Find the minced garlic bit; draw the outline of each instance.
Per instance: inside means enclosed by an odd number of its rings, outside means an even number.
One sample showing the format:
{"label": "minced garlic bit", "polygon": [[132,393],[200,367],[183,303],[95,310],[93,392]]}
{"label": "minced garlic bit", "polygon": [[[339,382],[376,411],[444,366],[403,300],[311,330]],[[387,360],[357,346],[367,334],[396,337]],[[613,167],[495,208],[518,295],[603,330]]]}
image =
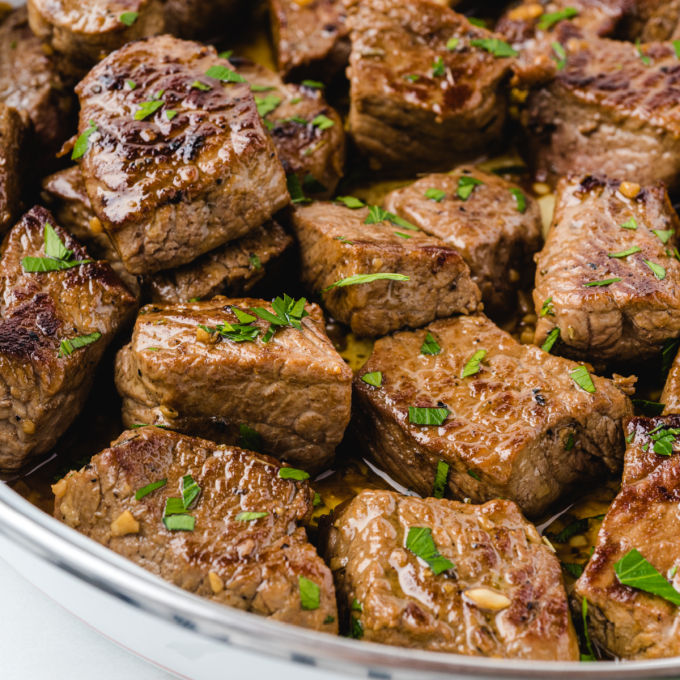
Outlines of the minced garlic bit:
{"label": "minced garlic bit", "polygon": [[495,611],[499,611],[508,607],[511,605],[511,600],[506,596],[499,592],[486,588],[483,587],[479,588],[474,588],[466,590],[464,594],[465,598],[480,608]]}
{"label": "minced garlic bit", "polygon": [[542,540],[545,545],[554,553],[556,553],[556,550],[550,541],[545,536],[541,536]]}
{"label": "minced garlic bit", "polygon": [[523,5],[513,10],[508,13],[508,19],[512,21],[528,21],[537,18],[543,14],[544,9],[539,3],[532,3],[534,4]]}
{"label": "minced garlic bit", "polygon": [[633,199],[641,192],[641,187],[638,183],[634,183],[625,181],[621,183],[619,189],[620,193],[627,198]]}
{"label": "minced garlic bit", "polygon": [[92,217],[89,222],[90,231],[94,234],[100,234],[104,232],[103,226],[100,220],[96,217]]}
{"label": "minced garlic bit", "polygon": [[212,336],[217,334],[212,334],[200,327],[196,327],[196,341],[205,344],[211,344],[212,340]]}
{"label": "minced garlic bit", "polygon": [[159,408],[160,412],[166,417],[171,419],[175,419],[179,416],[178,412],[173,408],[162,403]]}
{"label": "minced garlic bit", "polygon": [[25,434],[30,435],[34,434],[36,430],[36,427],[34,422],[25,418],[22,422],[22,429]]}
{"label": "minced garlic bit", "polygon": [[120,515],[115,521],[111,523],[111,532],[113,536],[118,537],[128,535],[126,534],[138,533],[140,529],[140,525],[129,510],[127,510]]}
{"label": "minced garlic bit", "polygon": [[210,571],[208,575],[210,585],[213,593],[217,594],[221,592],[224,588],[224,584],[222,580],[216,572]]}

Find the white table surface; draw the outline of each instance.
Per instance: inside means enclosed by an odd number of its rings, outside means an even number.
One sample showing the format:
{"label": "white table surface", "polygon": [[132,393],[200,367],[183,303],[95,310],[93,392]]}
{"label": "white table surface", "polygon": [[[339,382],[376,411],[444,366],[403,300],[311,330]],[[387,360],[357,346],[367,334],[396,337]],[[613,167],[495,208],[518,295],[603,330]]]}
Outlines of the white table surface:
{"label": "white table surface", "polygon": [[174,676],[129,653],[96,632],[49,599],[0,558],[0,662],[2,666],[1,677],[13,680],[121,680],[177,680]]}

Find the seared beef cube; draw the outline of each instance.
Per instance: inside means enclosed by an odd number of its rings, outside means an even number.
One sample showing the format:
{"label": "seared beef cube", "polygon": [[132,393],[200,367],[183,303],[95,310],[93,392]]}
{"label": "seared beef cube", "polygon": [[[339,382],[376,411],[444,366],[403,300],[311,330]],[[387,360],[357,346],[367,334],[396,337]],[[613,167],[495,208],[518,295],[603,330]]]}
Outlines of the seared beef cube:
{"label": "seared beef cube", "polygon": [[128,272],[100,221],[93,213],[90,200],[85,188],[80,167],[76,166],[58,172],[45,178],[42,183],[43,188],[42,197],[49,205],[56,218],[57,222],[81,243],[85,245],[94,257],[108,261],[112,268],[130,290],[139,300],[141,293],[140,284],[136,276]]}
{"label": "seared beef cube", "polygon": [[263,225],[254,229],[244,236],[217,248],[203,255],[191,263],[147,277],[144,284],[149,288],[154,302],[169,304],[209,298],[219,294],[234,297],[238,297],[249,291],[269,274],[269,269],[276,266],[280,261],[280,257],[293,245],[293,240],[276,221],[269,221]]}
{"label": "seared beef cube", "polygon": [[493,174],[471,167],[461,167],[452,173],[430,175],[405,188],[395,190],[386,196],[384,204],[386,209],[419,227],[428,234],[438,237],[458,251],[470,268],[473,280],[480,289],[486,310],[501,313],[508,312],[516,304],[516,290],[526,288],[533,278],[533,254],[540,249],[542,241],[542,226],[540,210],[537,202],[518,187]]}
{"label": "seared beef cube", "polygon": [[342,175],[345,158],[345,138],[342,119],[334,109],[327,104],[321,89],[294,85],[285,85],[276,73],[264,67],[244,59],[233,58],[232,62],[236,67],[237,72],[246,78],[250,84],[257,87],[255,100],[268,128],[277,150],[279,158],[287,175],[296,174],[307,193],[317,198],[331,198]]}
{"label": "seared beef cube", "polygon": [[25,126],[19,113],[14,109],[0,103],[0,238],[14,225],[21,209],[21,189],[22,169],[26,160],[22,158],[22,152],[26,151],[23,143],[25,136]]}
{"label": "seared beef cube", "polygon": [[294,0],[269,0],[272,32],[279,71],[286,80],[300,81],[304,78],[313,78],[327,80],[347,66],[351,49],[346,24],[346,11],[342,0],[313,0],[301,3]]}
{"label": "seared beef cube", "polygon": [[[318,305],[308,304],[299,329],[291,326],[271,326],[252,312],[253,308],[263,308],[272,314],[272,305],[261,300],[218,297],[209,302],[169,306],[146,306],[140,311],[131,342],[119,352],[116,362],[116,385],[123,398],[123,422],[128,427],[141,423],[159,425],[189,434],[201,433],[225,444],[259,441],[263,451],[311,473],[328,468],[350,418],[352,371],[337,353],[325,332],[323,315]],[[245,437],[248,427],[256,433]],[[275,332],[269,340],[268,329]]]}
{"label": "seared beef cube", "polygon": [[[60,227],[47,210],[36,206],[24,216],[5,238],[0,253],[0,275],[4,303],[0,325],[0,374],[2,378],[0,422],[0,469],[17,469],[31,456],[47,452],[77,417],[89,393],[97,364],[116,332],[130,320],[136,308],[136,301],[107,263],[90,260],[87,252]],[[48,249],[53,255],[57,236],[67,250],[61,259],[46,258]],[[49,224],[57,234],[45,245],[50,236]],[[87,261],[80,266],[73,263]]]}
{"label": "seared beef cube", "polygon": [[350,131],[360,151],[369,158],[374,168],[382,168],[392,174],[448,170],[452,165],[475,158],[500,142],[506,117],[507,99],[503,82],[509,74],[514,59],[495,55],[483,48],[484,44],[502,54],[512,54],[508,47],[493,43],[499,36],[469,23],[466,18],[447,8],[425,0],[353,0],[348,15],[352,44],[349,74],[351,85]]}
{"label": "seared beef cube", "polygon": [[[632,418],[626,426],[626,434],[633,439],[627,446],[622,489],[609,510],[598,534],[596,548],[574,590],[574,613],[580,615],[584,597],[588,603],[588,630],[592,640],[613,656],[624,659],[652,659],[677,656],[680,652],[680,637],[677,632],[680,618],[675,591],[680,590],[680,545],[677,538],[680,534],[678,507],[680,500],[680,455],[676,432],[680,426],[680,416],[650,418]],[[634,550],[659,573],[658,579],[669,581],[668,589],[676,604],[660,596],[624,583],[617,577],[617,563],[628,556],[618,569],[624,576],[632,564],[640,561]],[[645,579],[635,581],[635,586],[644,586]]]}
{"label": "seared beef cube", "polygon": [[680,38],[680,0],[635,0],[635,11],[626,23],[626,36],[632,39],[636,38],[644,42],[671,40]]}
{"label": "seared beef cube", "polygon": [[676,355],[669,370],[660,400],[660,403],[664,404],[664,409],[663,414],[667,415],[680,413],[680,353],[677,346],[671,346],[663,349],[666,351],[676,352]]}
{"label": "seared beef cube", "polygon": [[258,111],[247,82],[221,82],[219,78],[235,79],[228,60],[218,58],[215,48],[163,36],[128,44],[99,63],[76,88],[81,101],[80,134],[89,133],[88,148],[79,161],[93,209],[110,236],[128,270],[134,274],[147,274],[190,262],[198,256],[261,225],[289,201],[285,175]]}
{"label": "seared beef cube", "polygon": [[505,36],[507,40],[518,47],[526,48],[526,41],[535,39],[540,42],[549,38],[550,31],[558,24],[557,15],[563,15],[562,21],[568,21],[580,31],[595,36],[606,36],[611,35],[623,19],[627,18],[634,10],[637,0],[555,0],[542,5],[534,0],[522,0],[522,2],[508,10],[497,23],[495,30]]}
{"label": "seared beef cube", "polygon": [[599,176],[563,179],[559,185],[554,223],[544,248],[537,257],[536,287],[533,294],[537,314],[540,318],[535,337],[535,343],[541,345],[555,329],[559,329],[559,343],[554,350],[573,358],[607,362],[618,360],[630,361],[647,358],[659,352],[666,340],[680,335],[680,264],[673,254],[679,222],[663,186],[643,187]]}
{"label": "seared beef cube", "polygon": [[[316,202],[308,206],[296,207],[291,213],[291,224],[300,245],[303,282],[314,292],[323,291],[323,304],[334,318],[349,325],[360,336],[381,336],[405,326],[418,327],[438,318],[458,313],[471,313],[476,310],[482,296],[470,277],[470,270],[458,253],[440,240],[386,220],[380,223],[365,224],[378,209],[352,209],[332,203]],[[329,287],[350,276],[393,274],[407,276],[408,280],[377,279],[367,283]]]}
{"label": "seared beef cube", "polygon": [[[281,464],[270,457],[150,427],[125,432],[80,471],[71,473],[55,485],[55,518],[181,588],[219,603],[293,624],[330,633],[337,633],[337,610],[331,573],[307,540],[304,527],[313,511],[314,492],[306,482],[280,478]],[[180,514],[165,514],[175,503]],[[190,525],[183,530],[173,529],[177,524]]]}
{"label": "seared beef cube", "polygon": [[166,32],[180,38],[191,39],[202,37],[212,38],[223,33],[225,27],[221,26],[222,22],[230,20],[240,4],[248,4],[241,0],[164,0],[163,5]]}
{"label": "seared beef cube", "polygon": [[552,81],[529,95],[521,119],[528,137],[527,151],[538,176],[551,182],[571,173],[600,173],[645,185],[662,180],[672,189],[680,187],[680,126],[678,122],[679,102],[676,84],[680,67],[672,44],[653,43],[636,48],[627,42],[588,37],[583,39],[574,38],[569,22],[561,22],[554,31],[553,42],[562,44],[565,57],[559,59],[561,67]]}
{"label": "seared beef cube", "polygon": [[533,345],[521,345],[482,315],[441,320],[417,331],[400,333],[378,340],[371,357],[354,382],[353,431],[369,455],[397,481],[423,495],[431,495],[439,460],[449,465],[448,488],[455,498],[484,502],[500,496],[516,502],[527,516],[537,517],[575,490],[602,481],[609,473],[619,471],[624,450],[622,419],[632,414],[632,403],[609,380],[588,374],[585,367],[542,351]]}
{"label": "seared beef cube", "polygon": [[53,50],[63,55],[75,65],[89,69],[108,54],[129,42],[161,33],[164,29],[162,0],[127,0],[113,4],[99,0],[28,0],[28,15],[32,31]]}
{"label": "seared beef cube", "polygon": [[11,13],[0,26],[0,102],[18,111],[32,134],[33,148],[28,153],[31,159],[31,168],[38,168],[45,173],[45,167],[54,164],[54,155],[70,133],[69,114],[74,100],[65,87],[58,72],[54,58],[46,55],[41,40],[32,33],[28,23],[26,7],[21,7]]}
{"label": "seared beef cube", "polygon": [[[386,491],[366,490],[322,522],[321,549],[334,577],[342,623],[352,636],[368,641],[423,650],[499,658],[573,661],[579,658],[578,644],[571,622],[559,562],[543,542],[534,526],[526,521],[514,503],[498,499],[481,506],[431,498],[421,499]],[[430,555],[421,549],[429,543]]]}

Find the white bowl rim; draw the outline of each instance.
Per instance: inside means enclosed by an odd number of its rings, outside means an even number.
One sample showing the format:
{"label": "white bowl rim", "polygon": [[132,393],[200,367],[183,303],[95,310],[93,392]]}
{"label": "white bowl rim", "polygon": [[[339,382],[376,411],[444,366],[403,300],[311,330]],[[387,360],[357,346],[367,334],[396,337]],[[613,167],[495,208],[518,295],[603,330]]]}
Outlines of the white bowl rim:
{"label": "white bowl rim", "polygon": [[247,651],[296,662],[375,678],[406,677],[411,676],[420,678],[455,675],[500,678],[536,678],[555,680],[586,680],[598,678],[617,680],[679,676],[680,672],[680,657],[647,661],[585,663],[569,662],[510,661],[423,651],[357,641],[312,631],[213,603],[169,584],[119,555],[61,523],[27,501],[5,484],[0,484],[0,534],[46,562],[121,600],[154,616],[202,635]]}

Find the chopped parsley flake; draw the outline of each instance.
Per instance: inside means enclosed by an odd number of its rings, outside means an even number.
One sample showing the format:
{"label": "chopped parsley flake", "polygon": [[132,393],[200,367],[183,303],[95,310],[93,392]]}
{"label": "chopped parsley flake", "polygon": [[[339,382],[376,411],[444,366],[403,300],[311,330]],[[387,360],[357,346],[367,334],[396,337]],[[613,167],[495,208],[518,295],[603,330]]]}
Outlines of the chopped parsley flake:
{"label": "chopped parsley flake", "polygon": [[629,220],[620,225],[621,228],[629,229],[633,230],[637,230],[638,226],[636,221],[634,217],[631,217]]}
{"label": "chopped parsley flake", "polygon": [[71,356],[75,350],[86,346],[95,342],[101,338],[101,333],[95,332],[88,335],[75,337],[70,339],[65,339],[61,341],[58,356],[60,358],[67,356]]}
{"label": "chopped parsley flake", "polygon": [[245,511],[237,514],[235,518],[236,521],[246,522],[247,521],[251,521],[263,518],[270,514],[267,512],[249,512]]}
{"label": "chopped parsley flake", "polygon": [[446,49],[450,51],[455,51],[458,46],[460,42],[460,39],[455,37],[449,39],[446,44]]}
{"label": "chopped parsley flake", "polygon": [[365,205],[361,200],[352,196],[337,196],[334,200],[343,203],[347,207],[351,209],[356,209],[364,207]]}
{"label": "chopped parsley flake", "polygon": [[619,252],[615,253],[609,253],[608,256],[614,258],[623,258],[641,251],[641,248],[637,246],[632,246],[632,247],[624,251]]}
{"label": "chopped parsley flake", "polygon": [[439,499],[443,499],[446,488],[450,468],[449,464],[442,460],[438,460],[433,488],[433,497]]}
{"label": "chopped parsley flake", "polygon": [[323,114],[319,114],[311,121],[312,125],[323,131],[332,127],[335,125],[335,122]]}
{"label": "chopped parsley flake", "polygon": [[322,292],[326,292],[335,287],[343,287],[351,285],[370,283],[379,280],[387,280],[406,281],[410,280],[410,277],[401,274],[393,273],[375,273],[377,274],[355,275],[337,281],[321,291]]}
{"label": "chopped parsley flake", "polygon": [[135,499],[139,501],[144,497],[148,495],[157,489],[162,487],[167,484],[167,478],[164,478],[143,487],[138,490],[135,494]]}
{"label": "chopped parsley flake", "polygon": [[432,77],[443,77],[446,73],[446,67],[441,56],[438,56],[432,66]]}
{"label": "chopped parsley flake", "polygon": [[555,311],[554,307],[552,303],[552,296],[545,300],[542,306],[540,313],[540,317],[542,318],[548,315],[555,316]]}
{"label": "chopped parsley flake", "polygon": [[321,82],[312,80],[303,80],[301,84],[304,88],[305,87],[312,89],[325,89],[325,85]]}
{"label": "chopped parsley flake", "polygon": [[558,70],[563,70],[567,63],[567,56],[565,51],[562,45],[558,42],[553,42],[551,45],[556,56],[551,57],[556,63]]}
{"label": "chopped parsley flake", "polygon": [[381,387],[383,375],[381,371],[375,371],[364,374],[360,379],[367,384],[377,388]]}
{"label": "chopped parsley flake", "polygon": [[317,584],[301,575],[299,577],[299,583],[301,606],[303,610],[315,610],[319,608],[320,604],[320,589]]}
{"label": "chopped parsley flake", "polygon": [[409,423],[419,425],[431,425],[440,426],[451,412],[446,408],[424,407],[409,407]]}
{"label": "chopped parsley flake", "polygon": [[125,25],[129,27],[133,25],[139,16],[139,12],[127,12],[119,15],[119,21]]}
{"label": "chopped parsley flake", "polygon": [[244,424],[239,424],[240,438],[239,447],[248,450],[258,453],[262,453],[262,448],[263,448],[261,435],[255,430]]}
{"label": "chopped parsley flake", "polygon": [[212,86],[209,85],[202,82],[198,80],[196,80],[191,84],[191,88],[196,89],[198,89],[204,91],[208,91],[212,89]]}
{"label": "chopped parsley flake", "polygon": [[680,594],[656,568],[646,560],[638,550],[634,548],[625,555],[622,559],[615,563],[614,569],[620,583],[660,597],[680,607]]}
{"label": "chopped parsley flake", "polygon": [[426,198],[432,200],[436,202],[440,202],[446,197],[446,192],[440,189],[434,188],[429,188],[425,191],[424,196]]}
{"label": "chopped parsley flake", "polygon": [[262,340],[265,344],[271,339],[275,332],[276,328],[288,326],[301,330],[301,321],[310,314],[305,310],[306,298],[301,298],[297,301],[284,293],[284,298],[276,297],[272,302],[273,313],[261,307],[256,307],[251,310],[258,316],[271,324]]}
{"label": "chopped parsley flake", "polygon": [[436,355],[441,353],[442,349],[430,332],[428,332],[425,337],[425,339],[420,349],[420,353],[424,355]]}
{"label": "chopped parsley flake", "polygon": [[595,393],[596,389],[591,376],[585,366],[579,366],[579,367],[570,372],[569,374],[573,381],[582,389],[590,393]]}
{"label": "chopped parsley flake", "polygon": [[308,479],[310,475],[304,471],[290,467],[283,467],[279,469],[278,476],[282,479],[289,479],[297,481],[302,481]]}
{"label": "chopped parsley flake", "polygon": [[221,65],[213,65],[206,71],[205,76],[217,79],[223,82],[232,83],[244,83],[248,81],[245,78],[231,69]]}
{"label": "chopped parsley flake", "polygon": [[449,560],[441,555],[437,549],[432,534],[432,529],[428,527],[410,527],[408,533],[406,543],[406,548],[413,554],[427,563],[435,575],[438,575],[445,571],[454,567],[454,564]]}
{"label": "chopped parsley flake", "polygon": [[480,371],[481,363],[487,354],[487,350],[477,350],[474,354],[467,362],[461,375],[461,378],[465,378],[476,374]]}
{"label": "chopped parsley flake", "polygon": [[526,198],[524,194],[520,189],[516,188],[511,188],[510,192],[514,197],[516,201],[517,207],[517,211],[523,215],[526,211],[527,207]]}
{"label": "chopped parsley flake", "polygon": [[560,328],[553,328],[548,335],[541,348],[544,351],[550,353],[553,347],[560,336]]}
{"label": "chopped parsley flake", "polygon": [[547,30],[560,21],[570,19],[578,15],[578,10],[572,7],[565,7],[563,10],[542,15],[537,25],[538,29],[543,31]]}
{"label": "chopped parsley flake", "polygon": [[619,276],[614,278],[598,281],[595,281],[584,284],[585,287],[602,287],[610,285],[614,283],[619,282],[622,280]]}
{"label": "chopped parsley flake", "polygon": [[645,264],[649,267],[654,274],[658,280],[662,280],[666,277],[666,272],[665,268],[660,265],[647,260],[643,260]]}
{"label": "chopped parsley flake", "polygon": [[468,199],[474,190],[475,186],[482,185],[485,183],[480,180],[463,174],[459,179],[457,190],[457,196],[461,199],[465,201]]}
{"label": "chopped parsley flake", "polygon": [[494,56],[499,58],[514,57],[518,56],[520,54],[515,50],[506,42],[497,38],[485,38],[483,39],[472,40],[470,43],[472,46],[482,48]]}
{"label": "chopped parsley flake", "polygon": [[98,129],[93,120],[89,120],[89,126],[78,138],[73,148],[71,159],[75,160],[83,156],[86,152],[88,148],[88,141],[90,136]]}

